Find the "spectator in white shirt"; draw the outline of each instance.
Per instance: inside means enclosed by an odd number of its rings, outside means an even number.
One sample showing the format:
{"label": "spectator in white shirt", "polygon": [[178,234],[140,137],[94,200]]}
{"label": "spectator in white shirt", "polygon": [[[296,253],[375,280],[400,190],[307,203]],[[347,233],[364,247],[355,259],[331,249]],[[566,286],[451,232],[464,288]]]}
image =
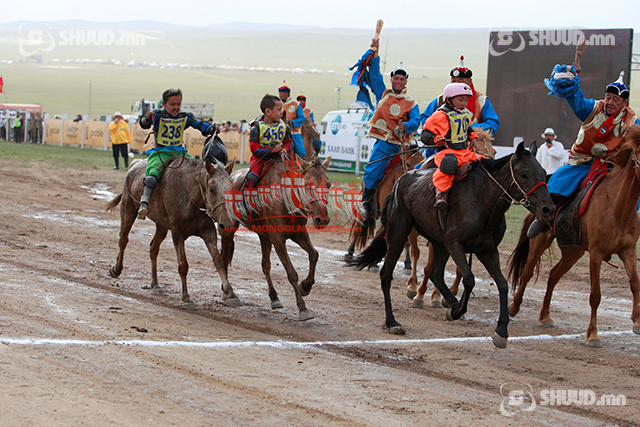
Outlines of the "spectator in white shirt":
{"label": "spectator in white shirt", "polygon": [[546,140],[538,149],[536,158],[541,165],[545,170],[547,174],[547,182],[551,174],[559,168],[567,163],[567,152],[561,142],[555,140],[555,133],[553,128],[547,128],[541,136]]}

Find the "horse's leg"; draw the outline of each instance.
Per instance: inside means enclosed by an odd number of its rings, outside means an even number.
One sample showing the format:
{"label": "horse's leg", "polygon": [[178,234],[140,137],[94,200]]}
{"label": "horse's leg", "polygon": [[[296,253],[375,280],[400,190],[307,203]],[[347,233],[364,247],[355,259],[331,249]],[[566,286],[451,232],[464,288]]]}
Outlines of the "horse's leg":
{"label": "horse's leg", "polygon": [[304,233],[296,234],[291,237],[291,240],[298,244],[303,250],[307,252],[309,259],[309,268],[307,277],[300,284],[302,296],[307,296],[310,292],[312,287],[315,282],[315,271],[318,259],[318,252],[314,247],[310,239],[308,232],[305,231]]}
{"label": "horse's leg", "polygon": [[230,265],[234,250],[234,238],[235,232],[223,229],[221,232],[221,240],[222,258],[224,265],[224,267],[227,272]]}
{"label": "horse's leg", "polygon": [[405,251],[405,256],[403,273],[406,274],[412,274],[414,270],[412,267],[411,254],[411,246],[410,242],[407,242],[404,247]]}
{"label": "horse's leg", "polygon": [[[114,278],[118,278],[123,269],[123,262],[125,249],[129,241],[128,236],[136,218],[136,212],[132,202],[126,204],[127,200],[122,200],[120,208],[120,212],[121,220],[119,238],[119,250],[116,262],[116,264],[109,269],[109,275]],[[123,194],[121,198],[125,199],[125,194]]]}
{"label": "horse's leg", "polygon": [[[498,251],[496,249],[475,254],[476,256],[485,267],[496,283],[499,292],[500,302],[500,311],[497,326],[494,334],[492,338],[494,345],[499,348],[506,348],[507,344],[508,334],[509,312],[508,307],[508,283],[501,271]],[[465,288],[465,296],[467,293],[467,288],[463,272],[463,281]]]}
{"label": "horse's leg", "polygon": [[[436,286],[434,286],[430,299],[431,307],[438,308],[448,305],[446,301]],[[425,277],[429,277],[427,270],[430,272],[432,265],[433,265],[434,251],[433,247],[431,243],[429,243],[429,259],[427,265],[424,270]],[[427,288],[427,282],[423,281],[424,286],[421,286],[419,293],[423,295]]]}
{"label": "horse's leg", "polygon": [[298,282],[298,275],[287,252],[285,238],[280,235],[272,237],[271,241],[281,262],[287,273],[288,279],[294,290],[296,301],[299,311],[299,321],[305,321],[311,319],[314,317],[312,313],[307,310]]}
{"label": "horse's leg", "polygon": [[[448,306],[458,305],[458,300],[447,287],[444,278],[446,264],[449,258],[449,253],[445,247],[439,243],[436,244],[430,243],[430,260],[428,265],[430,268],[430,273],[427,277],[434,283],[434,286],[442,296],[443,301],[446,301]],[[426,291],[426,282],[423,281],[424,287],[422,285],[418,293]],[[427,267],[425,267],[425,275],[427,271]]]}
{"label": "horse's leg", "polygon": [[160,226],[156,223],[156,231],[150,245],[151,274],[151,288],[152,294],[161,296],[164,295],[163,289],[159,286],[157,270],[157,260],[161,244],[165,239],[168,232],[168,229]]}
{"label": "horse's leg", "polygon": [[575,263],[581,258],[585,251],[585,250],[577,248],[571,249],[562,249],[562,255],[560,260],[551,270],[548,277],[547,286],[541,310],[539,316],[539,323],[544,327],[555,327],[554,322],[550,315],[550,305],[553,292],[555,286],[563,275],[570,270]]}
{"label": "horse's leg", "polygon": [[381,286],[384,298],[384,302],[386,317],[384,326],[391,334],[400,335],[404,335],[405,331],[401,324],[396,321],[393,315],[390,293],[391,282],[393,278],[393,273],[395,266],[399,259],[404,249],[404,243],[401,243],[401,237],[394,233],[392,242],[387,241],[388,246],[382,269],[380,270]]}
{"label": "horse's leg", "polygon": [[418,233],[414,228],[409,235],[410,253],[412,259],[411,270],[411,274],[408,280],[407,285],[407,290],[406,294],[408,298],[413,299],[416,297],[417,293],[418,280],[417,279],[417,267],[418,261],[420,254],[420,250],[418,244]]}
{"label": "horse's leg", "polygon": [[344,256],[345,262],[349,263],[353,261],[353,257],[355,249],[355,240],[352,240],[350,243],[347,254]]}
{"label": "horse's leg", "polygon": [[618,253],[618,255],[624,264],[626,272],[628,276],[633,300],[633,305],[631,319],[633,322],[633,332],[640,335],[640,282],[637,270],[637,253],[635,245],[633,245]]}
{"label": "horse's leg", "polygon": [[591,310],[590,321],[588,327],[586,336],[587,342],[590,347],[602,347],[602,342],[598,334],[597,327],[597,310],[601,301],[601,291],[600,282],[601,264],[604,257],[603,255],[596,251],[591,251],[589,259],[590,281],[590,295],[589,299]]}
{"label": "horse's leg", "polygon": [[[468,301],[475,284],[475,279],[465,257],[464,249],[461,243],[457,241],[453,241],[448,246],[449,252],[457,267],[462,271],[464,290],[460,303],[453,306],[449,306],[447,310],[447,316],[454,320],[459,319],[462,315],[466,313]],[[455,298],[450,289],[448,291]]]}
{"label": "horse's leg", "polygon": [[514,294],[513,299],[509,306],[509,310],[510,316],[516,316],[518,313],[523,300],[523,296],[528,282],[533,276],[539,261],[545,250],[549,248],[554,238],[548,233],[541,233],[538,237],[529,240],[529,251],[525,267],[523,271],[521,280],[518,284],[514,284],[517,288]]}
{"label": "horse's leg", "polygon": [[185,239],[181,233],[172,231],[173,242],[177,257],[178,263],[178,271],[181,279],[182,287],[182,295],[183,309],[191,310],[195,310],[196,308],[195,304],[189,298],[187,284],[187,276],[189,268],[186,256],[185,247]]}
{"label": "horse's leg", "polygon": [[279,299],[277,292],[275,289],[270,272],[271,272],[271,265],[270,258],[272,246],[269,236],[260,234],[259,235],[261,245],[262,255],[262,262],[261,262],[263,273],[267,281],[268,286],[269,290],[269,296],[271,303],[271,308],[276,309],[283,308],[283,305]]}
{"label": "horse's leg", "polygon": [[227,267],[224,260],[217,247],[217,235],[215,230],[213,227],[209,232],[204,234],[203,239],[212,258],[215,267],[221,279],[222,283],[223,296],[222,299],[227,306],[240,306],[241,302],[234,292],[228,278],[228,274]]}

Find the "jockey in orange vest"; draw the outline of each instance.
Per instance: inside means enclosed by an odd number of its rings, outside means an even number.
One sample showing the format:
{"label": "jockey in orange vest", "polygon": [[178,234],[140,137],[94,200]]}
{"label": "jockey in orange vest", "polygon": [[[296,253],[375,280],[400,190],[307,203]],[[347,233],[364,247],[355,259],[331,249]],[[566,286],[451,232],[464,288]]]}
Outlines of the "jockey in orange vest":
{"label": "jockey in orange vest", "polygon": [[420,113],[417,101],[408,95],[406,89],[408,74],[404,69],[398,68],[391,72],[391,88],[387,90],[380,71],[379,40],[374,38],[370,47],[374,50],[368,69],[371,89],[375,94],[378,101],[374,115],[369,123],[370,127],[368,136],[376,139],[369,162],[366,166],[363,178],[365,186],[362,196],[361,214],[364,220],[371,215],[373,194],[382,179],[386,168],[393,159],[379,160],[400,152],[401,144],[409,142],[413,133],[418,130]]}
{"label": "jockey in orange vest", "polygon": [[[586,99],[580,87],[580,76],[575,66],[555,65],[550,79],[545,79],[545,84],[558,98],[565,98],[576,116],[583,122],[575,142],[570,150],[569,164],[558,169],[549,179],[548,189],[553,201],[557,204],[564,198],[571,196],[578,188],[588,173],[595,158],[607,158],[614,154],[622,144],[628,128],[633,125],[640,125],[638,118],[634,112],[628,105],[629,89],[623,82],[624,72],[621,72],[618,80],[606,86],[604,100]],[[536,219],[528,229],[527,236],[532,239],[547,229],[548,225],[540,222]]]}
{"label": "jockey in orange vest", "polygon": [[443,94],[444,104],[435,111],[425,122],[421,139],[427,146],[435,143],[438,147],[434,161],[438,169],[434,172],[432,180],[436,191],[436,201],[434,206],[438,209],[444,210],[448,208],[447,192],[452,186],[455,172],[458,166],[467,163],[477,160],[478,156],[472,149],[477,139],[477,135],[470,126],[473,115],[466,107],[473,94],[471,87],[463,83],[451,83],[445,87]]}
{"label": "jockey in orange vest", "polygon": [[291,89],[283,84],[278,90],[280,99],[284,102],[283,113],[283,119],[290,122],[294,149],[294,153],[303,159],[306,155],[306,151],[304,148],[302,136],[301,132],[301,128],[306,119],[302,108],[299,102],[293,99],[290,95]]}
{"label": "jockey in orange vest", "polygon": [[[303,110],[303,114],[305,115],[305,118],[308,118],[315,123],[313,110],[306,106],[306,97],[301,93],[296,99],[300,104]],[[312,141],[313,146],[317,153],[321,150],[322,142],[320,139],[317,139]]]}

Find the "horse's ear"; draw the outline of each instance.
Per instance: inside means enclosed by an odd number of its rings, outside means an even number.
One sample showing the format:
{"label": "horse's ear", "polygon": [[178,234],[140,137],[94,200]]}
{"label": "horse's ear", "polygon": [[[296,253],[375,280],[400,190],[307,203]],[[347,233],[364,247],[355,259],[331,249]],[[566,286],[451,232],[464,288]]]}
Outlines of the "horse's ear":
{"label": "horse's ear", "polygon": [[211,175],[215,172],[215,167],[213,163],[207,158],[206,160],[205,158],[205,167],[207,171],[208,174]]}
{"label": "horse's ear", "polygon": [[525,148],[524,141],[520,143],[519,143],[516,149],[516,150],[515,154],[517,158],[522,158],[523,155],[525,151]]}
{"label": "horse's ear", "polygon": [[532,156],[536,157],[538,148],[537,142],[535,139],[529,146],[529,151],[531,152]]}
{"label": "horse's ear", "polygon": [[327,170],[331,163],[331,156],[329,156],[323,161],[322,165],[325,171]]}
{"label": "horse's ear", "polygon": [[235,156],[232,161],[230,161],[228,165],[226,167],[226,171],[230,174],[232,173],[235,165],[236,160]]}

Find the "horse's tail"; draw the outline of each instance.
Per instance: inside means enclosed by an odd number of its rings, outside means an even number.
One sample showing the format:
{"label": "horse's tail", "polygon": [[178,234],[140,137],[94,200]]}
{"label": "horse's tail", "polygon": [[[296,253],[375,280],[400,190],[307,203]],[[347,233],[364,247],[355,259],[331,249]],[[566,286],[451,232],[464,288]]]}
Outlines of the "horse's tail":
{"label": "horse's tail", "polygon": [[122,198],[122,193],[120,193],[105,206],[105,210],[107,211],[111,211],[121,202]]}
{"label": "horse's tail", "polygon": [[[519,239],[515,248],[508,261],[508,278],[512,284],[512,291],[515,292],[522,278],[523,274],[528,258],[530,247],[530,240],[527,236],[527,230],[535,218],[535,215],[531,213],[525,217],[521,230]],[[540,260],[538,260],[535,269],[535,273],[536,279],[539,274],[540,266]]]}
{"label": "horse's tail", "polygon": [[349,264],[359,270],[377,265],[385,256],[387,251],[387,244],[385,239],[386,231],[382,226],[376,234],[375,238],[371,242],[358,256],[353,259]]}
{"label": "horse's tail", "polygon": [[370,239],[374,236],[376,220],[373,218],[367,218],[365,221],[358,225],[356,221],[353,221],[352,226],[350,232],[350,241],[354,242],[357,249],[360,249],[364,247]]}

